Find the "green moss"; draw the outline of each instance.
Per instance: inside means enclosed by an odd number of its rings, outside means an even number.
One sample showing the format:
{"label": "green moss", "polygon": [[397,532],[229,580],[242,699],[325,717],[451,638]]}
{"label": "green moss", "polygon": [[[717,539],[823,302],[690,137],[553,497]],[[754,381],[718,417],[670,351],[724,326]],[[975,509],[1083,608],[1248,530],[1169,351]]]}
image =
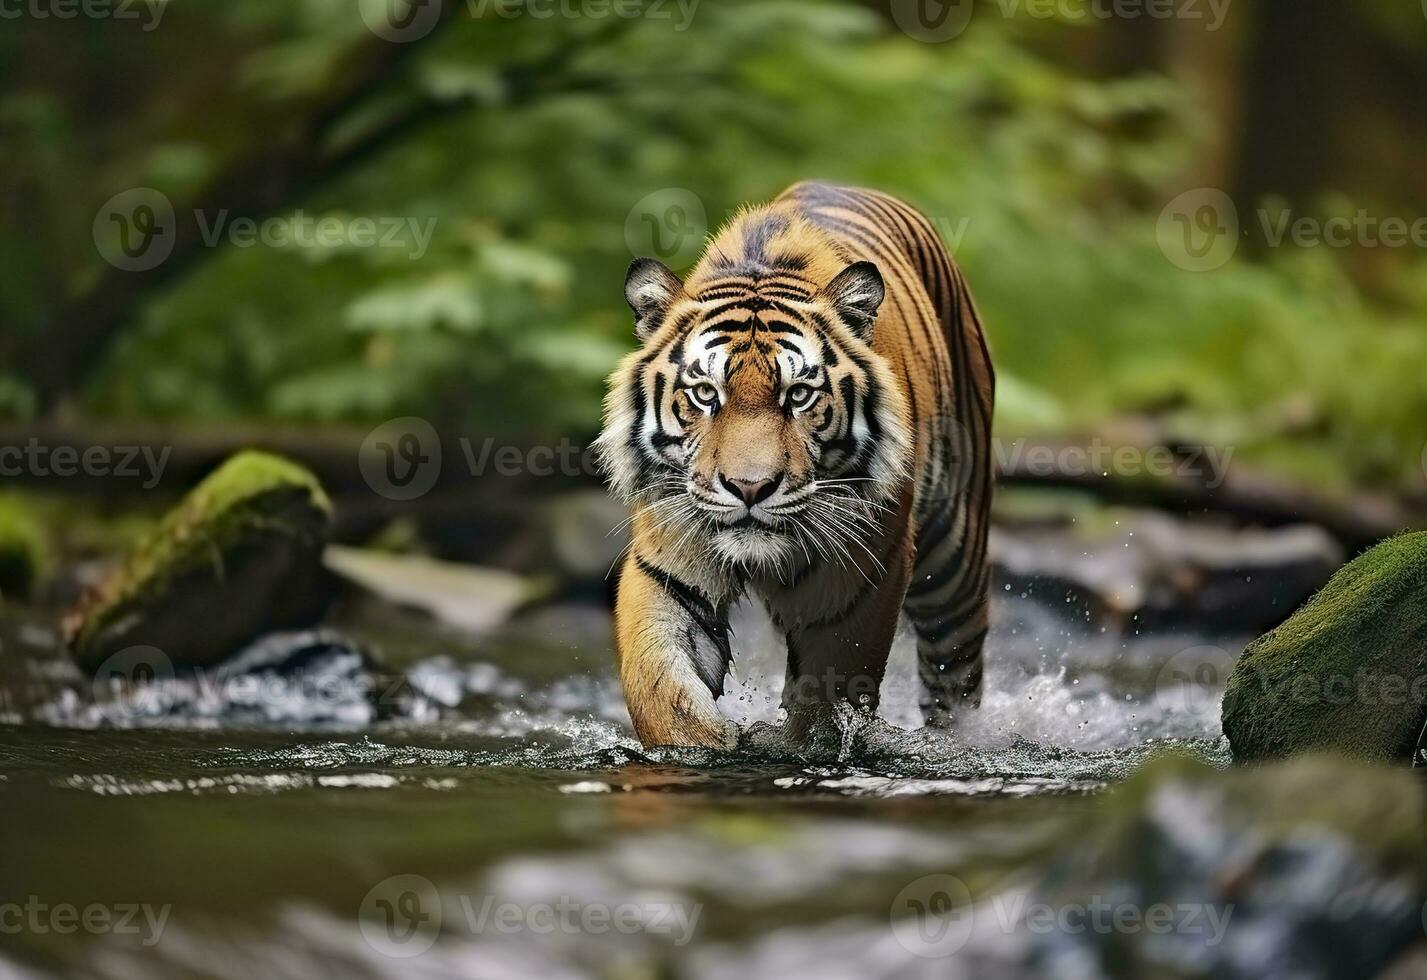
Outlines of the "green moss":
{"label": "green moss", "polygon": [[42,525],[29,508],[19,497],[0,497],[0,598],[28,597],[48,564],[48,543]]}
{"label": "green moss", "polygon": [[[315,477],[300,466],[269,454],[247,451],[232,457],[189,493],[128,558],[119,571],[82,605],[70,621],[71,648],[83,665],[93,665],[121,647],[141,642],[160,647],[175,663],[212,661],[230,652],[233,644],[255,632],[270,613],[275,623],[292,618],[286,612],[303,597],[289,594],[287,586],[310,589],[331,515],[331,504]],[[301,570],[300,585],[287,579]]]}
{"label": "green moss", "polygon": [[315,478],[300,466],[275,456],[248,450],[233,457],[196,487],[134,553],[123,574],[125,594],[146,589],[161,579],[183,573],[195,565],[214,561],[220,573],[224,549],[251,531],[269,531],[302,534],[311,516],[320,515],[323,522],[331,516],[331,504]]}
{"label": "green moss", "polygon": [[1427,533],[1401,535],[1374,548],[1340,570],[1322,591],[1284,623],[1249,646],[1230,676],[1223,701],[1223,727],[1238,759],[1278,757],[1315,749],[1333,750],[1362,757],[1387,760],[1409,758],[1427,709]]}

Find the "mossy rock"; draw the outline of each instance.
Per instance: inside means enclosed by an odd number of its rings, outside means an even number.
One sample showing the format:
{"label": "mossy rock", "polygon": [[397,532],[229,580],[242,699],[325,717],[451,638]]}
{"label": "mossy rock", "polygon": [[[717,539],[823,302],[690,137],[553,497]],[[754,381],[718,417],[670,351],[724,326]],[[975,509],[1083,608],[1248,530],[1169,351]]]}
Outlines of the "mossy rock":
{"label": "mossy rock", "polygon": [[48,550],[46,535],[40,522],[20,498],[4,497],[0,499],[0,599],[28,598],[32,593],[47,564]]}
{"label": "mossy rock", "polygon": [[192,490],[127,559],[123,566],[66,618],[66,631],[72,653],[83,668],[93,670],[112,654],[132,645],[157,646],[175,666],[206,666],[219,661],[262,632],[309,624],[319,613],[324,594],[321,558],[331,520],[331,504],[315,477],[293,462],[250,450],[233,456]]}
{"label": "mossy rock", "polygon": [[1403,761],[1412,758],[1427,712],[1427,532],[1400,535],[1374,548],[1341,569],[1319,593],[1279,627],[1250,644],[1229,677],[1222,705],[1222,725],[1237,760],[1284,757],[1309,750],[1329,750],[1368,759]]}

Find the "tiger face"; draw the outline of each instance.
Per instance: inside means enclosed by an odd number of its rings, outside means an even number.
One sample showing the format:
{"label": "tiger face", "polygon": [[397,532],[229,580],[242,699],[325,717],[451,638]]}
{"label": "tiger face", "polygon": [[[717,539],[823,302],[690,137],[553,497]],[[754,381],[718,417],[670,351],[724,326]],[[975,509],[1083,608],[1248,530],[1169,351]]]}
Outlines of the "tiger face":
{"label": "tiger face", "polygon": [[854,262],[821,288],[791,271],[713,276],[688,289],[659,261],[640,258],[629,269],[625,290],[643,347],[625,359],[611,378],[599,453],[616,492],[658,509],[659,519],[686,528],[689,544],[703,544],[723,564],[746,568],[783,567],[795,556],[849,557],[850,538],[867,538],[885,504],[905,485],[912,439],[904,397],[883,358],[872,350],[871,338],[885,286],[872,262]]}

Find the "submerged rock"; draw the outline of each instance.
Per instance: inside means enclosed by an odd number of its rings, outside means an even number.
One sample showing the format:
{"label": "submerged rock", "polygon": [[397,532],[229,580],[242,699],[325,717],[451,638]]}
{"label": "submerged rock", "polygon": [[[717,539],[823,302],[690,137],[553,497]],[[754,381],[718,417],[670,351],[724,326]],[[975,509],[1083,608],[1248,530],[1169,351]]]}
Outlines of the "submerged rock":
{"label": "submerged rock", "polygon": [[[331,728],[358,730],[387,717],[410,717],[425,712],[425,699],[406,684],[403,677],[385,672],[370,652],[332,629],[271,632],[217,665],[179,673],[168,669],[157,650],[150,651],[150,662],[130,664],[129,676],[96,680],[94,705],[61,702],[51,709],[51,722],[86,727],[101,723],[118,727]],[[64,717],[66,705],[73,713]]]}
{"label": "submerged rock", "polygon": [[1280,626],[1249,645],[1229,677],[1222,704],[1222,725],[1238,760],[1280,757],[1312,750],[1330,750],[1377,760],[1407,760],[1413,756],[1427,710],[1427,532],[1401,535],[1374,548],[1344,567],[1314,598]]}
{"label": "submerged rock", "polygon": [[[916,864],[919,877],[888,882],[896,891],[886,917],[874,923],[851,915],[817,927],[783,925],[741,950],[726,941],[705,949],[693,976],[730,980],[753,976],[870,976],[944,980],[1107,980],[1111,978],[1177,978],[1181,980],[1392,978],[1419,977],[1424,952],[1423,901],[1427,896],[1427,797],[1412,772],[1329,756],[1306,756],[1257,768],[1214,767],[1173,755],[1156,759],[1120,787],[1066,811],[1027,852],[1019,870],[996,861],[995,848],[962,844],[956,853]],[[1007,836],[1034,826],[1025,807],[1003,811]],[[782,785],[817,775],[812,769]]]}
{"label": "submerged rock", "polygon": [[420,610],[442,622],[470,632],[482,632],[505,623],[517,609],[547,594],[546,583],[498,569],[442,561],[420,556],[406,556],[335,545],[328,548],[324,559],[331,572],[388,602]]}
{"label": "submerged rock", "polygon": [[1263,530],[1243,530],[1205,521],[1184,520],[1150,512],[1114,509],[1090,514],[1070,527],[996,527],[991,534],[991,553],[998,580],[1011,589],[1063,609],[1067,603],[1104,623],[1135,623],[1138,629],[1194,628],[1251,635],[1276,624],[1327,581],[1344,559],[1341,549],[1321,528],[1302,526]]}
{"label": "submerged rock", "polygon": [[244,452],[232,457],[191,491],[114,574],[86,598],[66,620],[66,635],[71,651],[83,670],[96,670],[111,654],[138,645],[157,648],[177,667],[212,665],[266,630],[302,625],[316,617],[322,601],[322,556],[332,508],[316,479],[299,465],[260,452]]}
{"label": "submerged rock", "polygon": [[1014,931],[1028,943],[1021,958],[1028,975],[1062,975],[1071,964],[1082,964],[1081,976],[1298,977],[1374,977],[1424,944],[1422,917],[1427,871],[1427,844],[1422,834],[1427,802],[1410,772],[1315,755],[1253,770],[1216,771],[1182,759],[1161,760],[1106,799],[1045,875],[1001,910],[1015,907]]}

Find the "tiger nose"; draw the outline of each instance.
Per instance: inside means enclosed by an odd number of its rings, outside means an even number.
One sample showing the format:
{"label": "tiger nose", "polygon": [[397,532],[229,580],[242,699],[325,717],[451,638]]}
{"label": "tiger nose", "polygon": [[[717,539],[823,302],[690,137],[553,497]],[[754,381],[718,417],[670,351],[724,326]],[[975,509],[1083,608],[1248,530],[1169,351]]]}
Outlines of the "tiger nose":
{"label": "tiger nose", "polygon": [[780,473],[770,478],[753,481],[727,478],[721,475],[720,479],[724,487],[736,496],[741,498],[747,506],[751,507],[769,498],[776,490],[782,481],[784,475]]}

